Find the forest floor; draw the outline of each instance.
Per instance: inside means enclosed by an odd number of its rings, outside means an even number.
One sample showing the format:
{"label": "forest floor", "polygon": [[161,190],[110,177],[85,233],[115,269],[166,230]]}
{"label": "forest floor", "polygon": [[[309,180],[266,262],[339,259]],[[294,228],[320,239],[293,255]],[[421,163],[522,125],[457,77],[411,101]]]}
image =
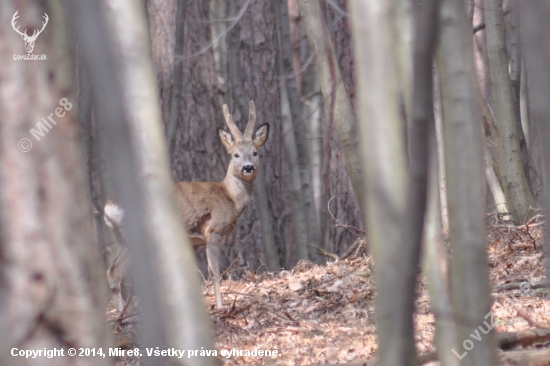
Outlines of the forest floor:
{"label": "forest floor", "polygon": [[[230,351],[229,357],[219,356],[223,365],[315,365],[338,364],[368,365],[377,357],[377,340],[375,324],[373,262],[371,258],[363,256],[319,265],[301,261],[293,270],[259,274],[247,272],[241,280],[224,280],[221,288],[226,308],[219,311],[214,308],[214,293],[212,285],[208,282],[203,285],[203,294],[213,321],[218,353]],[[517,226],[502,224],[488,225],[490,278],[493,289],[493,311],[495,331],[502,335],[511,332],[550,328],[550,290],[534,285],[545,279],[542,249],[542,224],[533,222],[528,225]],[[430,309],[430,303],[425,278],[421,276],[418,280],[415,322],[416,347],[419,353],[427,360],[434,358],[434,316]],[[550,340],[550,334],[521,342],[521,350],[538,349],[547,350],[547,345],[539,339]],[[501,365],[528,365],[523,360],[516,364],[506,357],[505,352],[499,352]],[[425,365],[435,366],[440,363],[425,361]],[[119,365],[130,364],[122,361]]]}

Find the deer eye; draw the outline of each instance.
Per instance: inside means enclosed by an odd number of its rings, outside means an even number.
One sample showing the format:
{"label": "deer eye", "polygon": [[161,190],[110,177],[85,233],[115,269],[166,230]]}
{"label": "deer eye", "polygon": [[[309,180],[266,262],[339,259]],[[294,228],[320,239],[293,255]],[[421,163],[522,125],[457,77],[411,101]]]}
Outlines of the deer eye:
{"label": "deer eye", "polygon": [[236,158],[239,158],[240,156],[240,155],[236,153],[237,154],[234,154],[235,159]]}
{"label": "deer eye", "polygon": [[253,153],[253,156],[257,156],[258,154],[255,150]]}

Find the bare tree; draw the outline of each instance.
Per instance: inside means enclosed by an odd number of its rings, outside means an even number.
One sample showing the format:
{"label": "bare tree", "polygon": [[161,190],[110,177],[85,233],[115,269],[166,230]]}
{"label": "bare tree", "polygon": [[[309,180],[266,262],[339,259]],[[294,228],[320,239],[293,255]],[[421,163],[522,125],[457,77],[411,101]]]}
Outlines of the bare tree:
{"label": "bare tree", "polygon": [[365,199],[368,234],[376,263],[375,277],[377,286],[376,309],[380,359],[383,365],[416,364],[412,315],[416,268],[410,273],[409,260],[418,261],[418,253],[407,259],[410,249],[402,247],[402,232],[399,228],[406,224],[407,203],[406,198],[407,178],[405,144],[403,130],[405,124],[401,110],[400,86],[398,73],[397,36],[396,2],[379,2],[376,7],[371,7],[365,2],[351,2],[350,6],[356,65],[362,65],[356,70],[358,88],[357,101],[365,166]]}
{"label": "bare tree", "polygon": [[[441,29],[437,57],[437,62],[442,98],[444,147],[449,223],[449,231],[452,253],[450,274],[451,278],[452,302],[457,328],[457,338],[460,345],[486,321],[486,315],[490,312],[491,302],[489,295],[488,269],[486,247],[483,163],[482,135],[479,126],[480,114],[478,105],[471,33],[471,28],[468,24],[463,2],[459,0],[441,0],[440,25]],[[470,365],[497,365],[494,332],[487,331],[473,349],[466,351],[461,348],[455,351]]]}
{"label": "bare tree", "polygon": [[[415,97],[413,91],[413,73],[414,63],[413,46],[414,40],[417,35],[413,26],[414,22],[413,20],[414,16],[413,6],[414,0],[402,0],[396,2],[396,20],[398,43],[397,42],[398,69],[400,80],[402,87],[401,95],[402,101],[402,110],[408,123],[412,121],[413,108],[413,98]],[[421,6],[424,2],[416,4]],[[408,138],[406,142],[408,145]]]}
{"label": "bare tree", "polygon": [[[261,224],[263,249],[264,250],[267,267],[270,271],[275,271],[280,268],[280,263],[277,246],[273,229],[273,221],[269,205],[268,192],[266,188],[265,169],[261,169],[258,173],[255,195],[258,212],[258,216]],[[246,115],[248,101],[245,95],[244,82],[242,75],[240,56],[241,45],[240,32],[241,28],[239,24],[235,24],[234,29],[228,33],[227,38],[227,56],[229,67],[229,80],[235,101],[239,109],[241,117]],[[236,1],[229,2],[229,11],[234,11]]]}
{"label": "bare tree", "polygon": [[[302,186],[298,167],[294,164],[290,164],[289,168],[290,176],[290,188],[292,200],[292,217],[294,230],[294,237],[296,248],[297,260],[308,260],[308,240],[306,218],[306,211],[303,206],[302,201]],[[290,110],[289,99],[286,87],[282,84],[280,88],[281,96],[281,119],[283,130],[283,137],[285,145],[285,153],[288,161],[297,161],[297,153],[295,137],[293,129],[292,118]]]}
{"label": "bare tree", "polygon": [[435,131],[431,131],[430,140],[431,149],[427,204],[422,252],[422,272],[426,277],[430,300],[430,307],[435,316],[435,332],[434,341],[439,362],[444,366],[460,366],[460,360],[450,350],[458,348],[456,328],[453,315],[449,277],[449,254],[444,241],[441,214],[439,185],[438,158],[435,153],[436,147]]}
{"label": "bare tree", "polygon": [[174,43],[173,82],[170,109],[170,119],[167,125],[167,129],[166,133],[169,150],[168,148],[170,159],[174,155],[175,141],[181,106],[183,83],[183,61],[182,63],[185,31],[185,12],[187,4],[187,0],[177,0],[176,5],[176,26]]}
{"label": "bare tree", "polygon": [[[321,157],[324,161],[323,182],[327,187],[323,189],[324,194],[319,204],[321,212],[322,227],[327,231],[324,239],[329,241],[325,243],[326,249],[341,254],[359,235],[363,235],[363,223],[360,206],[354,194],[346,166],[346,159],[342,151],[342,146],[338,138],[338,134],[334,134],[334,130],[330,107],[325,107],[324,121],[326,129],[318,132],[310,128],[310,142],[313,151],[316,141],[321,140],[318,136],[324,136],[325,142]],[[334,49],[337,62],[341,71],[342,79],[353,107],[355,107],[356,88],[355,69],[348,5],[346,0],[320,1]],[[304,89],[304,96],[309,98],[310,105],[314,107],[317,100],[321,100],[325,104],[330,106],[331,98],[324,99],[320,96],[311,96],[312,92]],[[345,228],[337,222],[331,222],[332,214],[339,222],[359,230]],[[311,127],[315,127],[315,119],[311,117]],[[330,199],[330,214],[328,210],[328,203]],[[318,82],[313,85],[318,87]]]}
{"label": "bare tree", "polygon": [[[528,164],[523,162],[520,144],[520,138],[523,134],[513,101],[513,93],[511,85],[504,29],[504,19],[502,4],[502,0],[484,0],[487,44],[489,65],[491,78],[494,109],[498,135],[494,142],[497,144],[498,155],[495,159],[497,166],[497,176],[499,177],[508,202],[511,214],[516,223],[522,223],[527,217],[531,209],[536,205],[527,176],[528,170]],[[515,67],[516,75],[518,70]]]}
{"label": "bare tree", "polygon": [[519,2],[515,0],[510,0],[507,7],[509,12],[505,19],[506,48],[508,56],[510,68],[510,80],[511,84],[514,109],[516,116],[516,123],[523,167],[528,183],[535,198],[535,204],[538,206],[539,199],[537,190],[540,185],[540,146],[535,146],[528,141],[529,127],[529,111],[527,91],[528,83],[525,74],[524,58],[525,58],[523,46],[521,39],[520,25]]}
{"label": "bare tree", "polygon": [[519,11],[516,0],[509,1],[510,11],[508,15],[504,20],[505,24],[505,29],[506,49],[509,62],[509,68],[510,82],[512,93],[512,97],[519,140],[522,156],[522,161],[527,180],[529,181],[529,159],[525,134],[522,127],[520,99],[521,95],[521,89],[522,60],[523,58],[520,37]]}
{"label": "bare tree", "polygon": [[[185,8],[184,19],[175,19],[176,11],[176,0],[148,0],[147,5],[147,13],[151,38],[152,57],[157,76],[163,122],[167,124],[170,119],[172,87],[178,83],[185,86],[182,90],[178,122],[175,135],[174,152],[172,159],[172,171],[174,180],[193,180],[214,181],[222,178],[225,173],[225,154],[223,150],[216,149],[212,150],[211,146],[217,146],[219,142],[215,129],[223,126],[223,117],[217,95],[218,95],[214,61],[211,46],[210,27],[208,23],[200,20],[209,18],[209,1],[188,1]],[[175,45],[176,22],[186,24],[183,40],[183,55],[174,55]],[[173,81],[174,66],[182,64],[183,72],[182,81]]]}
{"label": "bare tree", "polygon": [[[309,254],[309,259],[317,262],[319,260],[315,246],[321,246],[321,241],[317,210],[315,203],[313,187],[313,181],[306,128],[303,118],[301,103],[294,75],[294,70],[292,62],[292,46],[290,36],[290,30],[287,0],[280,0],[276,2],[277,19],[279,34],[279,41],[281,57],[281,67],[282,87],[286,88],[286,92],[282,95],[287,95],[290,114],[287,123],[292,127],[289,131],[295,134],[294,140],[296,153],[296,159],[299,170],[299,177],[301,186],[299,200],[301,207],[296,207],[297,210],[303,210],[306,221],[307,236],[306,243]],[[290,164],[289,169],[294,169],[294,164]]]}
{"label": "bare tree", "polygon": [[350,20],[347,0],[333,0],[329,1],[324,1],[320,2],[323,13],[326,19],[326,23],[334,49],[344,84],[349,95],[352,105],[355,105],[355,94],[356,88],[355,71],[355,67],[353,55],[353,45],[350,26]]}
{"label": "bare tree", "polygon": [[[102,266],[92,225],[92,212],[81,142],[77,139],[79,129],[75,87],[74,46],[68,36],[67,11],[57,0],[45,4],[40,1],[2,1],[0,5],[0,56],[7,61],[0,70],[0,112],[2,116],[0,127],[0,248],[2,258],[0,296],[0,330],[2,337],[0,348],[0,364],[9,366],[22,364],[21,358],[12,356],[13,349],[65,349],[69,346],[107,349],[109,339],[103,317],[106,295],[102,273]],[[55,26],[49,25],[46,32],[40,34],[33,49],[35,54],[25,52],[24,43],[14,29],[22,25],[40,30],[50,17],[55,20]],[[55,357],[55,365],[108,365],[108,359],[97,357]],[[46,55],[47,59],[32,61],[13,60],[14,55],[31,56]],[[24,360],[25,365],[44,364],[45,357]]]}
{"label": "bare tree", "polygon": [[344,155],[348,174],[356,197],[364,216],[366,212],[364,204],[365,193],[362,183],[363,171],[360,155],[358,132],[353,109],[343,81],[331,42],[323,22],[323,15],[318,0],[298,0],[298,4],[309,42],[310,49],[315,60],[315,64],[323,96],[326,102],[327,114],[333,122],[339,137]]}
{"label": "bare tree", "polygon": [[[547,120],[550,113],[550,105],[548,101],[550,97],[550,76],[548,72],[547,61],[550,56],[550,43],[547,36],[550,32],[550,23],[546,22],[550,15],[550,3],[542,2],[521,2],[520,6],[526,57],[527,74],[529,79],[531,102],[530,117],[533,121],[538,133],[542,150],[542,155],[544,182],[544,206],[547,217],[550,211],[550,125]],[[550,227],[546,225],[545,233],[547,253],[550,253]],[[550,264],[547,264],[548,268],[550,274]]]}
{"label": "bare tree", "polygon": [[[432,230],[440,229],[440,216],[436,214],[439,208],[439,200],[435,199],[438,193],[437,184],[437,151],[435,143],[435,124],[433,102],[433,57],[438,31],[439,0],[431,0],[416,4],[414,10],[415,26],[413,32],[414,36],[412,44],[413,61],[412,70],[412,86],[411,91],[404,91],[405,101],[407,107],[406,96],[411,95],[407,136],[409,157],[408,184],[406,195],[406,219],[401,228],[401,246],[400,271],[403,276],[402,280],[406,287],[402,297],[399,301],[404,303],[402,316],[408,321],[413,318],[414,310],[415,287],[418,271],[425,220],[428,192],[428,170],[430,166],[432,170],[431,205],[430,209]],[[433,234],[432,244],[433,248],[431,252],[434,257],[441,248],[440,238],[437,234]],[[399,27],[406,27],[408,21],[401,16],[397,18]],[[403,72],[402,79],[408,80],[407,68],[402,65]],[[407,50],[408,39],[400,40],[401,47]],[[431,275],[435,277],[441,272],[434,270]],[[441,285],[442,279],[431,282]]]}

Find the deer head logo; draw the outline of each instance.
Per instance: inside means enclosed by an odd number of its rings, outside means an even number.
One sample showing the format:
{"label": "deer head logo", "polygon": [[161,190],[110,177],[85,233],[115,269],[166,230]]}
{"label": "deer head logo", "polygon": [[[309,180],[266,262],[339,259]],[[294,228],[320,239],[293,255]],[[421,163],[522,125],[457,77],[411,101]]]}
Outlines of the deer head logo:
{"label": "deer head logo", "polygon": [[49,16],[45,13],[43,17],[45,21],[42,24],[42,29],[38,31],[35,29],[30,37],[27,34],[27,29],[23,32],[19,31],[19,26],[16,27],[16,19],[19,18],[18,11],[16,11],[12,18],[11,24],[13,28],[16,32],[20,34],[25,43],[25,47],[28,54],[32,53],[36,40],[39,34],[43,31],[47,24],[49,20]]}

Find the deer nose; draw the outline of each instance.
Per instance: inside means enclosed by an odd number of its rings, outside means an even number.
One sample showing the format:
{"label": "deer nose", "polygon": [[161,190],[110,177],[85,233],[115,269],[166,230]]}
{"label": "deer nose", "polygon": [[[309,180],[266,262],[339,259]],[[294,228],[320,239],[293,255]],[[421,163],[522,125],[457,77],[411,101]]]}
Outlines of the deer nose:
{"label": "deer nose", "polygon": [[253,165],[244,165],[242,169],[242,172],[245,173],[252,173],[254,170],[255,169]]}

